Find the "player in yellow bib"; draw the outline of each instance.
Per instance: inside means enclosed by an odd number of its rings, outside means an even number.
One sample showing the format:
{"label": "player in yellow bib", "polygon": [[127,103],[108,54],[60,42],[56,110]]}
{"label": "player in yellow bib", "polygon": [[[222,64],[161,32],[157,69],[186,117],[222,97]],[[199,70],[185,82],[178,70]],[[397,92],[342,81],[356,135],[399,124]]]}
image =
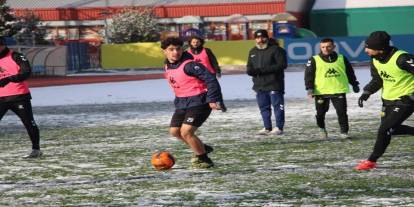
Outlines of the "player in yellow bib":
{"label": "player in yellow bib", "polygon": [[380,126],[377,133],[377,139],[373,151],[367,160],[362,161],[354,169],[361,170],[369,170],[376,167],[376,162],[384,153],[391,140],[391,135],[402,134],[402,130],[409,134],[412,128],[407,126],[401,125],[414,111],[414,55],[390,46],[390,41],[391,37],[384,31],[377,31],[370,34],[366,41],[366,47],[365,52],[372,58],[371,65],[371,73],[372,79],[364,88],[364,90],[358,102],[359,106],[363,108],[363,102],[367,100],[371,94],[375,93],[382,88],[383,113]]}
{"label": "player in yellow bib", "polygon": [[330,100],[331,101],[336,110],[341,131],[340,136],[344,138],[348,138],[349,125],[348,122],[346,94],[349,92],[349,84],[353,86],[353,91],[357,93],[359,92],[359,83],[356,78],[353,68],[347,59],[343,55],[339,54],[334,51],[335,47],[334,41],[330,38],[325,38],[320,41],[320,54],[314,56],[309,59],[306,65],[305,74],[305,86],[308,93],[308,98],[315,98],[316,117],[316,121],[321,133],[322,138],[327,138],[328,134],[325,125],[325,115],[329,109]]}

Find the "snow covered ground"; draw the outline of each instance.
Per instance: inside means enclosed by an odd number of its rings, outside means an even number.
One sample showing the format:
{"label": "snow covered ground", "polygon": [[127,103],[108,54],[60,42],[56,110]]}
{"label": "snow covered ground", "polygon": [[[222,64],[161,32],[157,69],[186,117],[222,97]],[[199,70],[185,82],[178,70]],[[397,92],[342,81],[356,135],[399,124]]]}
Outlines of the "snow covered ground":
{"label": "snow covered ground", "polygon": [[[163,79],[153,80],[137,81],[89,84],[60,86],[36,88],[31,89],[33,97],[32,102],[33,106],[46,106],[67,105],[90,104],[121,103],[136,103],[172,101],[174,96],[166,81]],[[251,78],[243,73],[239,75],[226,75],[221,78],[220,82],[225,100],[246,99],[254,99],[255,95],[251,88],[252,84]],[[304,87],[303,72],[285,72],[286,94],[285,98],[306,98],[306,93]],[[370,77],[368,68],[356,69],[356,77],[363,87],[369,80]]]}
{"label": "snow covered ground", "polygon": [[[414,140],[409,137],[394,138],[378,168],[370,172],[356,172],[352,168],[358,161],[367,157],[374,142],[381,104],[378,93],[369,99],[362,110],[356,103],[360,94],[351,93],[347,96],[351,139],[339,139],[336,112],[332,108],[327,115],[327,126],[330,139],[320,139],[314,120],[314,102],[306,99],[303,81],[303,72],[286,72],[286,122],[285,135],[277,137],[258,136],[254,133],[262,127],[260,114],[251,89],[252,84],[248,75],[225,75],[220,81],[229,112],[214,112],[197,134],[205,142],[214,146],[215,150],[210,156],[216,164],[215,168],[204,170],[195,170],[188,167],[192,153],[187,147],[168,134],[168,125],[173,109],[173,95],[165,80],[155,80],[33,88],[32,92],[35,118],[39,125],[44,156],[36,160],[23,159],[30,146],[26,133],[17,117],[9,112],[0,123],[0,206],[303,206],[410,206],[414,201],[414,177],[412,164]],[[153,169],[149,160],[153,152],[164,149],[171,151],[177,160],[173,170],[166,172],[158,172]],[[357,69],[356,73],[362,88],[369,80],[369,69]],[[413,123],[412,117],[407,123]]]}

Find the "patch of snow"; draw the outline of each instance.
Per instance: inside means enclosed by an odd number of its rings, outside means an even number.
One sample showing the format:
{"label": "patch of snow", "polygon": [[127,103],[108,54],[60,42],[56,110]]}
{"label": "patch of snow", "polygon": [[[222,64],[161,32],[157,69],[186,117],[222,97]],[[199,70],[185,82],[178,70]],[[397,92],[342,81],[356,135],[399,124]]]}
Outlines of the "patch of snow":
{"label": "patch of snow", "polygon": [[[32,88],[31,91],[33,97],[32,102],[33,106],[46,106],[67,105],[90,104],[125,103],[138,102],[142,103],[153,102],[172,102],[174,97],[172,92],[168,85],[166,80],[161,79],[150,80],[88,84],[59,86]],[[255,99],[255,94],[252,89],[252,82],[251,77],[244,74],[236,75],[224,75],[219,81],[221,85],[223,94],[225,100],[248,99]],[[306,93],[304,86],[304,72],[285,72],[285,79],[286,89],[285,98],[306,98]],[[369,71],[365,68],[356,70],[356,75],[361,87],[368,83],[370,76]]]}

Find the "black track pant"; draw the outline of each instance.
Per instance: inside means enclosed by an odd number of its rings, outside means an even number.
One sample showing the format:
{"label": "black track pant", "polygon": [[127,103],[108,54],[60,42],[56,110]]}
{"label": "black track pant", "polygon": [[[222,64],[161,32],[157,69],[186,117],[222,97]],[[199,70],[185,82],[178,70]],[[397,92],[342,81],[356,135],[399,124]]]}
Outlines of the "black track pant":
{"label": "black track pant", "polygon": [[414,127],[409,126],[405,125],[402,125],[395,127],[393,131],[392,135],[414,135]]}
{"label": "black track pant", "polygon": [[40,149],[39,142],[39,130],[33,117],[32,107],[31,104],[30,100],[23,100],[25,101],[12,102],[0,103],[0,121],[9,109],[10,110],[12,111],[20,118],[24,125],[28,133],[32,143],[32,149]]}
{"label": "black track pant", "polygon": [[[414,135],[414,127],[406,125],[400,125],[393,128],[392,135]],[[383,105],[382,109],[382,113],[381,120],[383,120],[383,116],[385,115],[385,111],[386,107]]]}
{"label": "black track pant", "polygon": [[400,125],[409,117],[410,117],[414,110],[414,104],[408,104],[406,105],[389,105],[384,107],[386,108],[382,111],[385,113],[381,120],[381,124],[378,130],[377,135],[377,139],[373,151],[368,160],[375,162],[383,155],[391,140],[391,135],[393,135],[396,128],[397,130],[397,134],[401,134],[403,132],[407,133],[410,129],[403,125]]}
{"label": "black track pant", "polygon": [[347,103],[346,96],[345,94],[334,97],[315,96],[315,105],[317,114],[316,115],[316,120],[318,127],[323,128],[325,128],[325,116],[329,109],[330,100],[336,110],[336,112],[337,116],[340,127],[341,133],[347,133],[349,130],[349,128],[347,110]]}

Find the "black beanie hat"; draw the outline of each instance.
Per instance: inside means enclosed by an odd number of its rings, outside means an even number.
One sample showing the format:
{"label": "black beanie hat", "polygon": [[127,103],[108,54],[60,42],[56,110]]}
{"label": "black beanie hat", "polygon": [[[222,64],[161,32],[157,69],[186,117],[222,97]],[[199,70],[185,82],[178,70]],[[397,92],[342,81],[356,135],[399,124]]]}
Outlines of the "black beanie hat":
{"label": "black beanie hat", "polygon": [[267,30],[261,29],[257,30],[254,34],[255,39],[256,38],[258,37],[269,38]]}
{"label": "black beanie hat", "polygon": [[387,32],[383,31],[374,31],[376,32],[372,32],[366,40],[365,43],[365,47],[370,49],[377,50],[384,50],[389,48],[390,46],[390,41],[391,37],[390,36]]}

